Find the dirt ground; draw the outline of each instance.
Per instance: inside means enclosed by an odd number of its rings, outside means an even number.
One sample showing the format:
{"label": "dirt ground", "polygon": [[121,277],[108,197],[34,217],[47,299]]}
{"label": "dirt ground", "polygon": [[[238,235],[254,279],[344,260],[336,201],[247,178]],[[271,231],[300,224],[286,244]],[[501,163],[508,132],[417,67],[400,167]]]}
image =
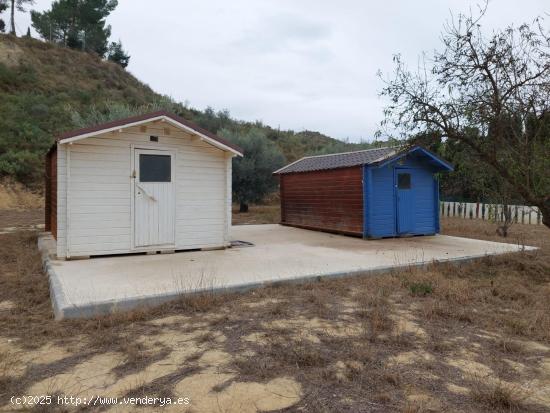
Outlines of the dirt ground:
{"label": "dirt ground", "polygon": [[[442,222],[443,233],[539,246],[538,251],[484,259],[463,266],[435,265],[427,270],[407,270],[384,275],[320,281],[299,285],[275,285],[246,293],[219,295],[208,294],[187,298],[156,308],[88,320],[56,322],[52,319],[47,284],[35,246],[36,236],[30,232],[0,233],[0,410],[12,411],[11,396],[36,395],[77,396],[101,402],[96,396],[129,397],[160,397],[185,400],[190,404],[164,407],[166,411],[221,412],[292,411],[319,412],[451,411],[474,412],[550,412],[550,231],[540,226],[514,225],[507,240],[496,236],[494,226],[486,222],[448,219]],[[238,222],[255,222],[277,216],[276,208],[267,211],[253,210]],[[136,411],[136,405],[104,405],[79,407],[91,411]],[[37,411],[77,411],[74,405],[58,405],[56,398],[52,404],[33,407]],[[155,411],[152,405],[141,407],[139,411]]]}
{"label": "dirt ground", "polygon": [[20,184],[6,179],[0,179],[0,211],[7,210],[18,210],[43,208],[44,204],[44,200],[39,191],[32,191]]}
{"label": "dirt ground", "polygon": [[34,208],[36,209],[13,210],[4,210],[0,209],[0,233],[4,233],[15,232],[23,230],[43,230],[44,216],[44,210],[40,208]]}

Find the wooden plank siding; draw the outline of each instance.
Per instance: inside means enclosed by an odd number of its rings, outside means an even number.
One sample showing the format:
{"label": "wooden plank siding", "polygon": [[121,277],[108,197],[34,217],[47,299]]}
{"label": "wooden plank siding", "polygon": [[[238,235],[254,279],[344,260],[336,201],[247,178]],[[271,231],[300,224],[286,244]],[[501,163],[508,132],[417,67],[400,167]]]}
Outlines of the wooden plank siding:
{"label": "wooden plank siding", "polygon": [[67,186],[67,153],[65,145],[58,145],[56,150],[57,156],[57,228],[57,255],[60,257],[65,257],[66,251],[67,236],[66,232],[67,214],[67,206],[66,202],[67,198],[66,190]]}
{"label": "wooden plank siding", "polygon": [[52,210],[51,206],[52,198],[51,190],[52,176],[51,172],[52,166],[52,151],[47,153],[45,160],[45,172],[44,176],[45,180],[45,218],[45,231],[51,231],[51,218]]}
{"label": "wooden plank siding", "polygon": [[49,151],[46,157],[45,172],[45,230],[51,232],[54,238],[57,238],[57,150],[55,147],[53,150]]}
{"label": "wooden plank siding", "polygon": [[[169,149],[175,151],[175,184],[176,188],[175,245],[172,249],[189,249],[223,247],[229,244],[230,215],[226,212],[231,202],[231,192],[227,185],[231,180],[231,156],[207,143],[166,123],[148,123],[145,128],[137,126],[84,139],[70,144],[58,145],[59,164],[58,170],[59,187],[57,191],[59,205],[58,218],[59,224],[58,257],[97,255],[134,252],[132,240],[133,227],[132,216],[132,147],[154,149]],[[150,142],[150,135],[158,136],[158,142]]]}
{"label": "wooden plank siding", "polygon": [[363,206],[362,167],[356,167],[310,172],[284,174],[280,175],[281,209],[282,224],[304,228],[359,236],[363,236]]}
{"label": "wooden plank siding", "polygon": [[50,172],[51,176],[50,193],[51,202],[50,221],[50,230],[54,238],[57,239],[57,150],[52,152],[51,161],[51,168]]}

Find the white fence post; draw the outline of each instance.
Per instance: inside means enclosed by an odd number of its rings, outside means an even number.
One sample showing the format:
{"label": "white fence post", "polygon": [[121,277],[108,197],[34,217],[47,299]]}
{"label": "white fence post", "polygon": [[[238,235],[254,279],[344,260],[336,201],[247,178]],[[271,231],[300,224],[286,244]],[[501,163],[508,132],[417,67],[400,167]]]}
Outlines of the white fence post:
{"label": "white fence post", "polygon": [[506,208],[509,211],[512,222],[530,225],[542,225],[542,217],[538,208],[524,205],[511,205],[476,203],[468,203],[440,201],[440,217],[452,217],[464,219],[475,219],[488,220],[496,222],[501,222],[505,220]]}

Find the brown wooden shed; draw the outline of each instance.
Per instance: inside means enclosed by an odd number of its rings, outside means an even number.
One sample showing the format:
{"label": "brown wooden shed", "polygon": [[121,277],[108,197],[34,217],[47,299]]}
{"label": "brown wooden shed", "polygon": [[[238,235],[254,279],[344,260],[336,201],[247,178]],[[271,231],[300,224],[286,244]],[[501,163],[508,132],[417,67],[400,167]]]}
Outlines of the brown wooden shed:
{"label": "brown wooden shed", "polygon": [[389,147],[334,154],[304,157],[274,172],[280,178],[281,224],[303,228],[370,238],[434,234],[439,232],[439,197],[437,172],[452,170],[452,166],[424,148],[416,146],[403,148]]}

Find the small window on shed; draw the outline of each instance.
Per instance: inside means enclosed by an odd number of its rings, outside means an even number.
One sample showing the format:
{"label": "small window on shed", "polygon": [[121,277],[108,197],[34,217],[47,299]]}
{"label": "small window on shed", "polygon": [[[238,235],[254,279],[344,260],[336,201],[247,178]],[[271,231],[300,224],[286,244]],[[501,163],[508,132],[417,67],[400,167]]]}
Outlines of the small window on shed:
{"label": "small window on shed", "polygon": [[171,155],[162,155],[140,154],[139,165],[139,169],[140,173],[139,178],[140,182],[171,182]]}
{"label": "small window on shed", "polygon": [[398,176],[398,189],[410,189],[411,187],[411,175],[408,173],[399,173]]}

